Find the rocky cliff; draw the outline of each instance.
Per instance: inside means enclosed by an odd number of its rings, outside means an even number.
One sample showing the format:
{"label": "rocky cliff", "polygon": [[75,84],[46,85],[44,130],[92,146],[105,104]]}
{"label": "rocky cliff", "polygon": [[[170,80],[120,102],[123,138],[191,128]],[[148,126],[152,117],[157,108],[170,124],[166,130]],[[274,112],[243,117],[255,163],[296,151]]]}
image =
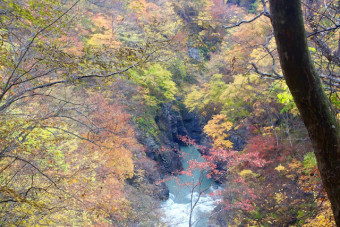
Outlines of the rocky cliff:
{"label": "rocky cliff", "polygon": [[[199,143],[202,137],[202,128],[200,119],[198,114],[189,112],[182,104],[175,105],[171,103],[167,103],[162,105],[155,118],[158,129],[156,135],[151,135],[141,131],[137,131],[137,137],[140,143],[144,145],[147,157],[156,162],[146,162],[149,164],[145,164],[136,165],[137,169],[142,169],[145,173],[143,179],[138,179],[143,181],[145,185],[153,185],[151,189],[153,196],[164,201],[168,198],[168,189],[164,183],[156,183],[162,180],[162,176],[167,175],[182,170],[181,158],[180,156],[179,147],[181,143],[178,136],[188,136],[194,139]],[[130,183],[132,184],[136,179],[131,179]]]}

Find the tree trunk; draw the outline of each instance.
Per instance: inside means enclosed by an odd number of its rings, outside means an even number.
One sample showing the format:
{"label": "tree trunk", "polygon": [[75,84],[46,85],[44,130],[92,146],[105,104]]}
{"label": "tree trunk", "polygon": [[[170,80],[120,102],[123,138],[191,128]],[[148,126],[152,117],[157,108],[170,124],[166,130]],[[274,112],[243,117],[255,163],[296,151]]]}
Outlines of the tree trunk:
{"label": "tree trunk", "polygon": [[276,40],[281,65],[286,82],[293,96],[295,101],[313,144],[319,170],[321,174],[322,180],[332,206],[335,219],[337,226],[340,226],[340,128],[339,123],[336,118],[332,106],[324,92],[319,78],[311,60],[307,44],[300,0],[270,0],[270,4],[271,18]]}

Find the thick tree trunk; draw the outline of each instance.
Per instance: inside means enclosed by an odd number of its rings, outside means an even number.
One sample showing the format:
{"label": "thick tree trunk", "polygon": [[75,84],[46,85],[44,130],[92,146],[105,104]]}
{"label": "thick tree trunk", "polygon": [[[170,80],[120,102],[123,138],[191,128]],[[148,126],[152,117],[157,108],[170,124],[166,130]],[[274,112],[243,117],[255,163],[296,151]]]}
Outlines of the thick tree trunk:
{"label": "thick tree trunk", "polygon": [[335,219],[337,226],[340,226],[340,127],[336,117],[331,105],[322,88],[320,80],[311,60],[307,44],[300,0],[270,0],[270,5],[272,24],[274,29],[281,65],[285,79],[306,126],[313,144],[321,177],[331,203]]}

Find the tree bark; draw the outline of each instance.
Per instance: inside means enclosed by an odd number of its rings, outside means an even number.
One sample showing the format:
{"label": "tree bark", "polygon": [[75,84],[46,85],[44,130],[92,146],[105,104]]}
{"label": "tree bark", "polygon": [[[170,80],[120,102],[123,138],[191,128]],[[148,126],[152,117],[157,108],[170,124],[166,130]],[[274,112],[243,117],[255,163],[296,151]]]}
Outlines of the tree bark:
{"label": "tree bark", "polygon": [[321,82],[311,60],[307,44],[306,36],[300,0],[270,0],[270,9],[272,23],[274,30],[281,65],[286,82],[293,96],[295,101],[313,144],[319,170],[321,174],[322,180],[332,206],[334,216],[337,226],[340,226],[340,128],[339,123],[336,118],[335,113],[329,101],[322,88]]}

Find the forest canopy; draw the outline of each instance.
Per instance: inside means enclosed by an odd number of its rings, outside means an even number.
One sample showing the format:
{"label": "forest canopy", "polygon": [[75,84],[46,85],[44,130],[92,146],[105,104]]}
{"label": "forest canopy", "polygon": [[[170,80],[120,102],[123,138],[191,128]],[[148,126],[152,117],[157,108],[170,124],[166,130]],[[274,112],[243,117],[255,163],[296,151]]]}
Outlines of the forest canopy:
{"label": "forest canopy", "polygon": [[[2,0],[0,4],[0,226],[179,226],[168,216],[177,203],[169,182],[179,191],[183,187],[188,187],[187,217],[179,216],[176,220],[187,226],[334,226],[340,224],[339,177],[340,153],[339,148],[340,90],[340,6],[337,0],[293,0],[291,5],[282,0],[74,0]],[[194,148],[200,158],[188,159],[187,148]],[[201,209],[203,202],[209,201],[208,210]],[[296,12],[299,23],[295,22],[292,12]]]}

